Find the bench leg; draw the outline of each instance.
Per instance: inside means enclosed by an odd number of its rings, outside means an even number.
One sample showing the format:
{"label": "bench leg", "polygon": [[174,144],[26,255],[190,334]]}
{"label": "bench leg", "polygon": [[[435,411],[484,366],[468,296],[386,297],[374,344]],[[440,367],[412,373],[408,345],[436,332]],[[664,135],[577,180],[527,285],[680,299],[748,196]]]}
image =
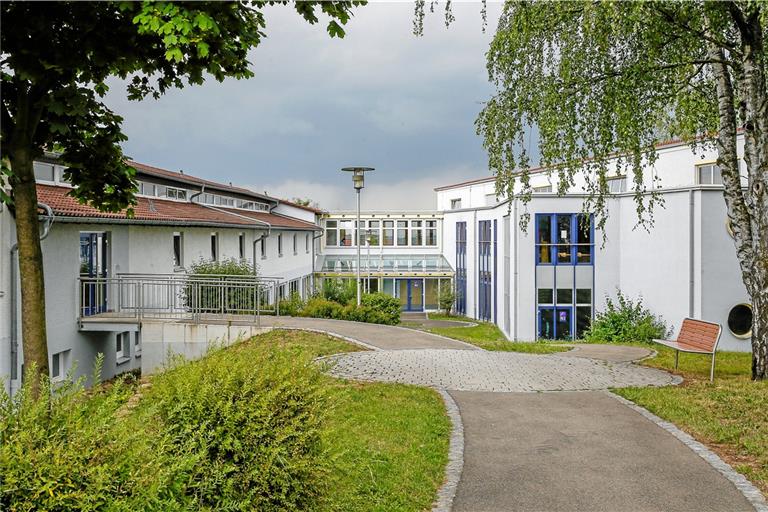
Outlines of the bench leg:
{"label": "bench leg", "polygon": [[677,349],[675,352],[675,369],[678,369],[678,364],[679,352]]}
{"label": "bench leg", "polygon": [[710,382],[712,382],[714,381],[715,361],[715,353],[713,353],[712,356],[711,368],[710,377]]}

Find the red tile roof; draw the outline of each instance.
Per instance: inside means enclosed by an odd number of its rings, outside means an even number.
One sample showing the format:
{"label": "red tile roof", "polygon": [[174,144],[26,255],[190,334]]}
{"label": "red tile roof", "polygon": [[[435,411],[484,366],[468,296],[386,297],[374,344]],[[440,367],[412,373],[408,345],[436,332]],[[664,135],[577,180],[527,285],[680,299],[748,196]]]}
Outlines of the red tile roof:
{"label": "red tile roof", "polygon": [[130,219],[125,211],[114,213],[102,212],[91,206],[81,204],[68,193],[72,190],[68,187],[37,184],[38,201],[51,207],[55,216],[67,218],[98,219],[112,219],[118,222],[133,222],[145,224],[225,226],[247,227],[263,227],[264,221],[275,227],[280,228],[309,230],[318,228],[313,224],[285,216],[261,212],[253,212],[241,210],[214,208],[195,203],[155,198],[137,197],[137,203],[134,207],[134,215]]}
{"label": "red tile roof", "polygon": [[309,206],[299,204],[289,200],[281,199],[280,203],[289,205],[289,206],[319,214],[325,213],[325,211],[321,209]]}

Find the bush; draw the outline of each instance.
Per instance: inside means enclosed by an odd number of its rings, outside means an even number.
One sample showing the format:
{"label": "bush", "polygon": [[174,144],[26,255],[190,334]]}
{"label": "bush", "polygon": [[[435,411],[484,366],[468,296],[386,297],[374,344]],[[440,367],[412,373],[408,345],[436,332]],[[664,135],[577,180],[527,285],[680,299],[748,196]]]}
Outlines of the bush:
{"label": "bush", "polygon": [[[255,276],[255,267],[246,261],[232,258],[220,261],[200,260],[191,265],[189,271],[189,282],[182,291],[185,306],[189,307],[204,313],[228,313],[232,314],[245,313],[253,313],[256,303],[255,290],[251,283],[238,283],[237,276],[248,277]],[[210,285],[195,281],[207,280],[216,281],[226,281],[230,276],[232,283],[223,289],[218,285]]]}
{"label": "bush", "polygon": [[453,286],[444,286],[440,288],[440,293],[438,299],[439,308],[444,311],[446,316],[450,315],[452,309],[453,309],[456,298],[456,295]]}
{"label": "bush", "polygon": [[598,313],[589,328],[584,334],[584,339],[588,341],[607,342],[650,342],[655,338],[664,338],[669,334],[669,329],[661,317],[656,317],[651,311],[644,307],[640,297],[635,302],[618,291],[616,304],[610,298],[606,298],[606,307],[604,311]]}
{"label": "bush", "polygon": [[356,301],[356,296],[357,292],[355,280],[345,280],[323,279],[322,295],[325,299],[336,302],[343,305]]}
{"label": "bush", "polygon": [[137,401],[136,386],[123,379],[85,391],[82,380],[51,390],[47,378],[43,382],[40,400],[30,398],[29,380],[12,400],[0,389],[0,510],[122,510],[126,511],[237,510],[314,510],[325,485],[327,459],[321,444],[323,422],[329,405],[324,377],[308,357],[267,349],[263,352],[241,353],[243,344],[214,352],[201,360],[175,367],[153,379],[152,384]]}
{"label": "bush", "polygon": [[389,295],[382,293],[372,293],[362,295],[361,300],[361,309],[367,309],[378,314],[373,316],[379,321],[373,321],[370,323],[378,323],[392,325],[397,325],[400,321],[401,309],[401,305],[398,299]]}
{"label": "bush", "polygon": [[382,293],[362,295],[360,307],[352,303],[345,305],[320,297],[312,297],[301,310],[300,315],[306,317],[337,319],[370,323],[396,325],[400,320],[400,305],[397,299]]}
{"label": "bush", "polygon": [[199,460],[190,475],[191,480],[185,494],[194,495],[200,508],[246,510],[309,510],[314,508],[321,491],[326,464],[321,442],[321,429],[327,407],[327,397],[322,374],[309,357],[268,349],[263,352],[246,351],[245,344],[214,352],[202,359],[171,370],[156,377],[145,399],[153,405],[172,436],[174,450],[180,453],[194,453]]}
{"label": "bush", "polygon": [[280,315],[293,316],[299,316],[302,310],[305,306],[305,304],[301,297],[297,292],[293,292],[288,299],[283,299],[279,301],[279,311]]}

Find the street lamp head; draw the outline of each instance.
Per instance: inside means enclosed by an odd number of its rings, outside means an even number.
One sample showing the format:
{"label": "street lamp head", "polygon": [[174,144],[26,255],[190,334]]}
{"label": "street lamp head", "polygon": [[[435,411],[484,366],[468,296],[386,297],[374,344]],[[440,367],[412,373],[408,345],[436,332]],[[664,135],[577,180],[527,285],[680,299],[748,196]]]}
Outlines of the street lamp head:
{"label": "street lamp head", "polygon": [[374,168],[368,167],[346,167],[341,169],[343,171],[352,173],[353,185],[355,189],[359,191],[360,189],[364,188],[364,173],[369,172],[374,170]]}

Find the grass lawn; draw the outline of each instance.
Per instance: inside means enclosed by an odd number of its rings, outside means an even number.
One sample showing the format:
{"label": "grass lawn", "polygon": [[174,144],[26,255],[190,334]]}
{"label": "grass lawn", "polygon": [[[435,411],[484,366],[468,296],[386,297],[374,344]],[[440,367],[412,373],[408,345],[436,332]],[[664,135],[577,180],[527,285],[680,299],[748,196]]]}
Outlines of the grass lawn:
{"label": "grass lawn", "polygon": [[566,351],[571,348],[543,342],[509,342],[495,324],[487,322],[482,322],[461,316],[448,316],[429,313],[429,320],[448,320],[472,322],[478,325],[470,327],[461,326],[453,327],[437,327],[425,329],[426,331],[466,342],[490,351],[508,351],[541,354],[546,354]]}
{"label": "grass lawn", "polygon": [[641,364],[664,369],[680,375],[685,379],[683,385],[660,388],[626,388],[613,390],[618,394],[644,407],[660,417],[672,422],[708,446],[763,491],[768,494],[768,382],[757,383],[750,380],[751,355],[747,353],[719,352],[716,359],[715,384],[709,384],[709,357],[681,353],[679,370],[674,372],[674,351],[665,347],[655,346],[660,355]]}
{"label": "grass lawn", "polygon": [[[385,383],[360,383],[331,379],[333,383],[332,395],[334,406],[329,412],[328,429],[325,440],[331,455],[332,469],[328,484],[328,493],[321,509],[325,511],[420,511],[429,509],[443,480],[451,428],[442,400],[434,390],[420,387]],[[304,352],[314,357],[360,350],[357,346],[327,335],[309,332],[276,330],[256,337],[245,343],[255,348],[272,345],[297,353]]]}

